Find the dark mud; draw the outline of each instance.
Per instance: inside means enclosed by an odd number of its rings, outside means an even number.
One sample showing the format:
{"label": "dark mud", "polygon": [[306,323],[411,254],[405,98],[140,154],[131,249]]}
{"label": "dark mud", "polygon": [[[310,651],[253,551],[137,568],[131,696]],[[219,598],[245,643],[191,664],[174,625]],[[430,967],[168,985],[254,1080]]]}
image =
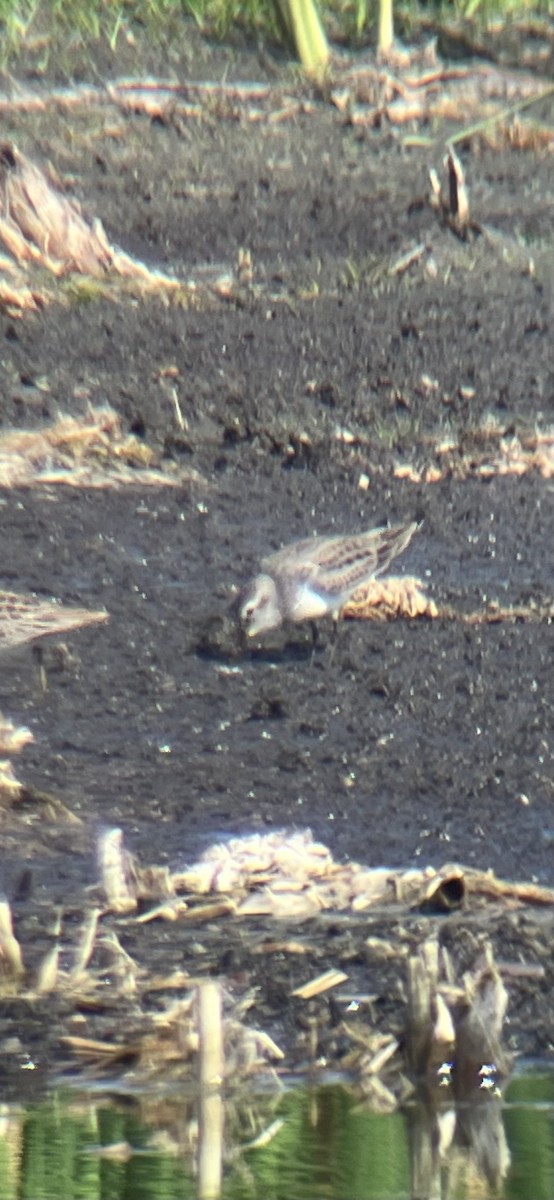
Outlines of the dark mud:
{"label": "dark mud", "polygon": [[[394,476],[395,465],[436,462],[434,443],[451,439],[470,458],[489,414],[509,433],[554,422],[552,160],[476,147],[463,153],[475,217],[500,235],[462,245],[424,203],[428,165],[441,166],[447,129],[429,149],[406,148],[397,132],[355,129],[323,101],[312,112],[277,122],[222,119],[207,112],[202,121],[148,122],[144,117],[82,110],[5,118],[4,132],[37,161],[49,161],[123,249],[188,279],[206,263],[233,266],[242,247],[252,252],[254,282],[228,301],[203,297],[188,308],[161,297],[53,303],[36,315],[0,316],[2,428],[36,426],[105,402],[167,459],[196,467],[208,484],[190,489],[81,491],[54,487],[3,492],[0,498],[0,584],[110,611],[110,624],[70,638],[72,660],[59,672],[50,656],[49,691],[40,696],[31,652],[22,650],[1,662],[0,710],[28,725],[36,737],[17,765],[27,785],[56,794],[84,823],[77,829],[41,822],[40,808],[5,816],[2,888],[11,895],[23,866],[32,866],[32,892],[42,906],[75,906],[83,885],[95,879],[94,833],[107,823],[122,825],[128,843],[146,861],[190,861],[216,837],[288,826],[308,826],[337,856],[379,865],[467,862],[512,878],[554,882],[554,627],[544,620],[472,626],[444,619],[345,624],[332,661],[323,644],[312,666],[309,628],[288,629],[242,651],[225,616],[233,593],[266,550],[312,532],[350,531],[389,520],[423,521],[399,568],[425,580],[434,599],[465,611],[551,599],[554,586],[554,482],[537,473],[416,484]],[[179,60],[158,69],[208,78],[265,76],[257,56],[209,48],[189,31]],[[499,951],[532,961],[546,953],[552,931],[522,941],[497,918]],[[552,979],[521,1009],[520,1048],[546,1050],[552,1029],[528,1036]],[[423,242],[437,267],[391,276],[375,268]],[[160,942],[181,959],[195,933],[170,927]],[[177,424],[170,388],[175,387],[186,427]],[[68,69],[52,62],[47,84]],[[21,928],[33,939],[22,899]],[[92,60],[76,74],[94,78]],[[209,969],[227,966],[214,951]],[[130,69],[113,58],[113,76]]]}

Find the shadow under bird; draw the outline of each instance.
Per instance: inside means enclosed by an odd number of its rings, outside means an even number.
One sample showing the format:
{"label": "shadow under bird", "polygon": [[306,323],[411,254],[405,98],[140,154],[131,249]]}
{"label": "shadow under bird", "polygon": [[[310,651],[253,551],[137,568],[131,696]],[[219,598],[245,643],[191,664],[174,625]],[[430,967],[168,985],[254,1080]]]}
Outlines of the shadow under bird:
{"label": "shadow under bird", "polygon": [[260,571],[242,593],[239,610],[241,623],[249,637],[253,637],[281,626],[285,621],[298,622],[315,620],[330,613],[336,623],[340,611],[358,588],[385,571],[392,560],[406,548],[418,526],[414,523],[379,528],[353,535],[313,537],[292,543],[262,560]]}

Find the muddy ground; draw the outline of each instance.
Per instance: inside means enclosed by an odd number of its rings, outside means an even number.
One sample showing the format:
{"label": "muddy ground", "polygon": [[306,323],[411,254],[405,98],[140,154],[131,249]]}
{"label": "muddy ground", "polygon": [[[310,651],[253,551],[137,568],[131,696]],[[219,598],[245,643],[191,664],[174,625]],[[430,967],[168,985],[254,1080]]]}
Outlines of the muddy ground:
{"label": "muddy ground", "polygon": [[[166,296],[63,299],[34,314],[1,314],[1,428],[32,427],[106,403],[164,459],[196,468],[207,482],[189,488],[94,490],[48,487],[1,492],[0,585],[110,611],[110,624],[75,634],[63,671],[48,650],[49,690],[41,695],[30,649],[1,660],[0,709],[30,727],[36,737],[17,764],[26,785],[57,795],[82,821],[80,828],[41,820],[41,805],[5,815],[1,887],[12,898],[23,866],[32,867],[31,893],[14,898],[14,918],[31,961],[44,947],[33,904],[44,914],[57,904],[75,914],[83,888],[97,876],[93,849],[98,828],[117,823],[142,861],[189,862],[216,838],[283,827],[309,827],[339,858],[391,866],[455,861],[546,884],[554,882],[553,626],[547,619],[471,625],[448,619],[345,623],[333,658],[326,649],[327,630],[312,665],[309,628],[286,629],[242,651],[225,614],[233,594],[265,552],[301,535],[361,529],[390,519],[423,522],[398,568],[421,577],[435,601],[466,611],[549,602],[554,586],[554,482],[537,472],[484,478],[452,469],[432,485],[398,477],[395,467],[441,465],[436,444],[452,439],[460,462],[481,456],[486,418],[507,434],[546,427],[554,421],[552,157],[462,145],[474,216],[498,235],[460,243],[425,202],[428,166],[441,167],[448,127],[426,129],[431,145],[406,147],[406,128],[355,128],[326,101],[285,120],[228,119],[206,107],[202,119],[157,121],[102,109],[4,115],[2,132],[38,162],[51,162],[88,213],[100,217],[113,241],[144,260],[190,280],[208,263],[233,268],[241,247],[252,254],[253,278],[227,300],[205,293],[187,306]],[[217,49],[186,28],[170,49],[146,49],[141,40],[117,53],[65,51],[39,78],[32,53],[16,66],[17,80],[40,90],[65,80],[152,74],[205,79],[268,79],[292,86],[289,69],[248,49]],[[208,930],[148,927],[150,953],[230,970],[261,987],[260,1020],[286,1025],[279,1003],[310,969],[305,960],[259,965],[228,927]],[[546,964],[546,979],[518,995],[513,1048],[543,1053],[552,1047],[551,915],[537,927],[529,913],[493,921],[499,956]],[[470,914],[446,919],[444,936],[467,966]],[[401,275],[379,269],[421,243],[426,257]],[[316,969],[341,960],[336,938],[321,942]],[[35,1057],[49,1058],[43,1028],[31,1038]],[[390,977],[370,984],[390,1009]],[[363,984],[365,955],[349,948]],[[180,429],[171,390],[175,389],[186,426]]]}

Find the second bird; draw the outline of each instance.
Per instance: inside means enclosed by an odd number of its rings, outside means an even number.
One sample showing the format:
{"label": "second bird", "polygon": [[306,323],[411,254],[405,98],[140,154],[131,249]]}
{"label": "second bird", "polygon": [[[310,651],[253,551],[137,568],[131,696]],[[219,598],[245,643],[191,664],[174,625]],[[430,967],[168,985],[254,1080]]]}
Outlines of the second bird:
{"label": "second bird", "polygon": [[240,617],[247,634],[252,637],[279,627],[284,621],[301,622],[306,620],[313,621],[331,612],[336,621],[341,609],[360,586],[385,571],[391,561],[406,548],[417,527],[417,522],[380,528],[352,535],[308,538],[288,545],[261,561],[262,572],[255,576],[242,595],[240,603]]}

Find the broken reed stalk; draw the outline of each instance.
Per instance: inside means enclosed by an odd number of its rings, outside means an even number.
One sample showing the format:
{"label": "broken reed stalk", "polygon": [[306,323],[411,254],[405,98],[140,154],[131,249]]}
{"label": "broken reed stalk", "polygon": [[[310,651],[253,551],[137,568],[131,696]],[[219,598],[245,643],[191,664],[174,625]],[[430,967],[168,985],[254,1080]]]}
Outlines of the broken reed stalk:
{"label": "broken reed stalk", "polygon": [[443,1182],[441,1178],[442,1163],[438,1150],[439,1139],[435,1122],[431,1119],[427,1105],[416,1103],[408,1106],[406,1111],[411,1183],[410,1194],[415,1197],[439,1197],[444,1194]]}
{"label": "broken reed stalk", "polygon": [[433,1014],[433,1003],[438,983],[439,966],[438,961],[438,943],[434,940],[423,945],[418,954],[411,957],[408,963],[408,1007],[407,1030],[407,1051],[411,1072],[416,1076],[423,1074],[429,1065],[432,1050]]}
{"label": "broken reed stalk", "polygon": [[458,1073],[462,1081],[473,1079],[483,1064],[494,1064],[498,1073],[505,1074],[509,1067],[509,1057],[502,1045],[502,1030],[507,1008],[508,994],[496,965],[491,946],[486,946],[485,961],[478,970],[473,972],[465,979],[466,991],[465,1003],[460,1014],[456,1018],[456,1061]]}
{"label": "broken reed stalk", "polygon": [[87,969],[94,950],[97,936],[99,919],[102,914],[102,909],[94,908],[88,914],[82,927],[73,965],[70,976],[73,981],[79,979]]}
{"label": "broken reed stalk", "polygon": [[46,954],[40,964],[37,973],[35,987],[37,995],[45,995],[53,992],[58,984],[59,972],[60,946],[57,940]]}
{"label": "broken reed stalk", "polygon": [[137,906],[136,889],[134,885],[134,870],[132,856],[125,850],[122,830],[115,827],[103,831],[98,840],[98,861],[103,889],[109,910],[118,915],[124,915],[135,911]]}
{"label": "broken reed stalk", "polygon": [[197,985],[198,1065],[198,1071],[200,1088],[199,1107],[198,1170],[198,1200],[213,1200],[220,1195],[222,1178],[224,1108],[221,1090],[224,1072],[222,997],[221,986],[217,981],[206,980]]}
{"label": "broken reed stalk", "polygon": [[198,984],[197,989],[198,1049],[199,1059],[199,1086],[204,1090],[221,1087],[224,1071],[222,1004],[221,985],[215,981],[206,980]]}
{"label": "broken reed stalk", "polygon": [[199,1102],[198,1165],[198,1187],[197,1192],[198,1200],[217,1200],[221,1193],[223,1158],[224,1101],[220,1091],[202,1093]]}
{"label": "broken reed stalk", "polygon": [[19,943],[13,932],[11,906],[3,896],[0,900],[0,950],[1,972],[4,981],[15,982],[23,976],[24,970],[21,948]]}

